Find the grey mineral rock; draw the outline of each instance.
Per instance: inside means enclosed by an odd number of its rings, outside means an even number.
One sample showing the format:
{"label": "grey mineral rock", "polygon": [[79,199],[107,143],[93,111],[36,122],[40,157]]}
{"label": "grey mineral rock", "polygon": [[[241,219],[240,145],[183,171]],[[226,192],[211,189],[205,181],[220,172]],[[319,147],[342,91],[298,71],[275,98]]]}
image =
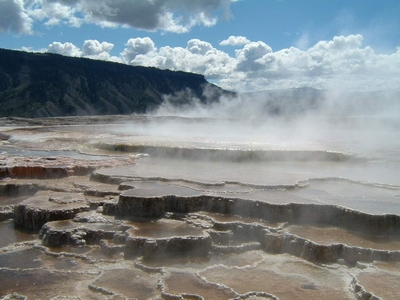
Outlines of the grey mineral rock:
{"label": "grey mineral rock", "polygon": [[152,223],[150,228],[148,224],[138,228],[133,227],[125,232],[125,249],[124,253],[126,258],[141,256],[145,257],[162,256],[188,255],[205,256],[210,253],[212,241],[210,235],[203,229],[194,227],[182,221],[170,220],[161,220]]}
{"label": "grey mineral rock", "polygon": [[[78,199],[80,197],[75,194],[70,194],[69,202],[65,193],[63,193],[59,197],[53,193],[52,196],[44,195],[35,196],[27,199],[14,207],[14,214],[15,224],[29,229],[38,230],[46,223],[50,221],[72,219],[77,213],[89,210],[89,206]],[[56,201],[50,201],[50,199],[56,199]]]}
{"label": "grey mineral rock", "polygon": [[42,240],[43,245],[50,247],[57,247],[65,245],[70,245],[81,246],[87,244],[98,244],[103,239],[112,239],[114,234],[119,231],[121,231],[121,227],[117,225],[111,224],[84,223],[74,222],[71,220],[65,220],[63,221],[55,221],[46,223],[39,232],[39,236]]}

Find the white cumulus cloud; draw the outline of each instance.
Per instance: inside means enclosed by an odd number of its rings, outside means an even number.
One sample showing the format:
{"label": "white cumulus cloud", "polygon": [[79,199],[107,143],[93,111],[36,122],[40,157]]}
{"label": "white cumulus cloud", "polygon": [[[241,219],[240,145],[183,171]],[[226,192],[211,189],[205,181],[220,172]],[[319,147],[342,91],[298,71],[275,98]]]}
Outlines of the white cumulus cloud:
{"label": "white cumulus cloud", "polygon": [[[188,41],[186,48],[180,47],[162,47],[156,51],[150,51],[135,56],[130,62],[133,65],[153,66],[163,69],[179,70],[202,74],[210,78],[218,78],[231,72],[234,65],[234,59],[229,56],[228,54],[213,47],[210,43],[197,39],[193,39]],[[120,54],[126,62],[126,53],[130,53],[130,45],[127,44],[128,47]],[[155,50],[155,47],[151,49]]]}
{"label": "white cumulus cloud", "polygon": [[69,56],[73,56],[80,57],[82,54],[81,50],[76,46],[73,44],[68,42],[64,43],[56,42],[54,42],[50,44],[47,50],[48,52],[53,53]]}
{"label": "white cumulus cloud", "polygon": [[246,45],[246,44],[250,43],[250,39],[249,41],[246,37],[240,36],[230,36],[228,39],[221,41],[219,45],[224,46],[233,46]]}
{"label": "white cumulus cloud", "polygon": [[261,69],[265,66],[258,61],[258,60],[262,58],[266,55],[272,52],[272,48],[262,41],[252,42],[244,46],[243,49],[236,51],[236,56],[238,61],[236,69],[239,71],[256,71]]}
{"label": "white cumulus cloud", "polygon": [[154,42],[150,39],[150,38],[147,37],[143,38],[133,38],[129,39],[125,46],[127,46],[121,54],[122,59],[125,63],[129,64],[139,55],[148,55],[153,53],[156,49]]}
{"label": "white cumulus cloud", "polygon": [[111,43],[105,42],[100,43],[99,41],[95,40],[86,40],[83,45],[83,54],[86,55],[98,55],[104,52],[105,52],[109,53],[112,49],[115,46]]}
{"label": "white cumulus cloud", "polygon": [[208,51],[212,51],[214,49],[212,45],[210,43],[196,39],[191,39],[187,44],[187,50],[194,54],[204,55],[208,55],[207,54]]}
{"label": "white cumulus cloud", "polygon": [[96,40],[85,40],[82,49],[71,43],[67,42],[66,43],[54,42],[49,45],[46,52],[59,54],[67,56],[79,57],[83,57],[108,61],[121,62],[121,59],[116,57],[111,56],[110,52],[113,48],[114,44],[106,42],[100,42]]}

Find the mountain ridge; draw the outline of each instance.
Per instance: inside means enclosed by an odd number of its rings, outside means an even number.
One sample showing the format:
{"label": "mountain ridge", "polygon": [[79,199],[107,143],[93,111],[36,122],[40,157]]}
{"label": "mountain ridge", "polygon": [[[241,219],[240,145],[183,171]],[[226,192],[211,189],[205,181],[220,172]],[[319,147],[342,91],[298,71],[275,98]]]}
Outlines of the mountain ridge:
{"label": "mountain ridge", "polygon": [[[163,96],[178,94],[184,91],[189,91],[203,102],[214,101],[218,100],[218,96],[227,92],[208,82],[203,75],[179,71],[163,70],[151,67],[131,66],[123,64],[83,58],[70,57],[49,53],[31,53],[20,51],[0,49],[0,117],[42,117],[121,114],[144,113],[157,108],[163,101]],[[202,91],[207,88],[213,90],[212,97],[205,97]]]}

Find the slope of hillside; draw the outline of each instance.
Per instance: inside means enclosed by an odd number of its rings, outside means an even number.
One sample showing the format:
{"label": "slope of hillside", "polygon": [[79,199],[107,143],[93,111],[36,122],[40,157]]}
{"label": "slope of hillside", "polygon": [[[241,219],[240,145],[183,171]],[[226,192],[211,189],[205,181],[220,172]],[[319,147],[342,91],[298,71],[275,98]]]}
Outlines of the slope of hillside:
{"label": "slope of hillside", "polygon": [[204,98],[201,93],[205,87],[213,89],[217,95],[225,91],[207,82],[203,75],[152,68],[140,67],[88,59],[68,57],[46,53],[30,53],[10,50],[0,49],[0,117],[12,116],[27,117],[41,117],[64,116],[144,113],[157,107],[163,100],[163,96],[177,93],[183,90],[191,90],[193,94],[204,102],[217,100]]}

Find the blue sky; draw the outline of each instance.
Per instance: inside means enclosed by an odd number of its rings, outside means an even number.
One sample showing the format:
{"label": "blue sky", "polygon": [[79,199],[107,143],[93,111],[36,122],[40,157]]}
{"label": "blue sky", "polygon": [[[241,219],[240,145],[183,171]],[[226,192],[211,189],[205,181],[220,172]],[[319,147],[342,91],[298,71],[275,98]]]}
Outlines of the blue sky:
{"label": "blue sky", "polygon": [[334,89],[338,86],[348,89],[399,89],[400,75],[400,0],[335,0],[329,1],[311,0],[127,0],[0,0],[0,48],[48,52],[113,61],[135,65],[142,65],[204,74],[207,79],[227,89],[243,91],[309,86]]}

